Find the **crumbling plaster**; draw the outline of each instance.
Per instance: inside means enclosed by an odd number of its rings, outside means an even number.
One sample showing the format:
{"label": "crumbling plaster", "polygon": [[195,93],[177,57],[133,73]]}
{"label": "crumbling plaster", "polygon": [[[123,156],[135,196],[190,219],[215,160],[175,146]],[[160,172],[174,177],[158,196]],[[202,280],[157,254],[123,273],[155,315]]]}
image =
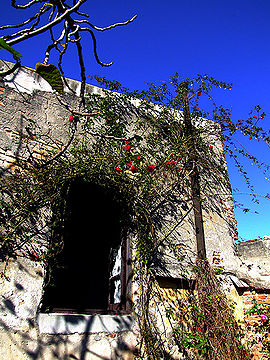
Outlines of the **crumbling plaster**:
{"label": "crumbling plaster", "polygon": [[237,252],[241,262],[240,267],[239,275],[246,280],[248,284],[252,287],[259,289],[270,289],[270,281],[269,277],[270,273],[270,236],[265,236],[261,239],[256,239],[244,242],[237,243]]}
{"label": "crumbling plaster", "polygon": [[[40,134],[47,134],[46,143],[48,145],[48,137],[51,137],[53,146],[57,146],[58,141],[60,149],[68,140],[69,129],[68,118],[71,113],[60,104],[47,82],[32,70],[22,67],[15,74],[9,75],[3,84],[5,91],[2,97],[2,105],[0,109],[1,122],[0,127],[0,162],[3,168],[8,165],[14,156],[20,152],[21,156],[27,156],[27,151],[24,147],[19,134],[22,132],[29,135],[31,131],[31,121],[38,125]],[[228,193],[229,189],[217,189],[216,194],[212,193],[212,209],[207,209],[204,216],[207,253],[212,262],[215,257],[216,264],[222,266],[231,271],[235,271],[238,266],[238,259],[235,255],[235,248],[234,244],[235,228],[233,216],[233,207],[232,198]],[[188,225],[183,229],[182,227],[176,228],[174,236],[176,246],[178,249],[184,245],[193,262],[196,252],[194,237],[193,224],[190,215]],[[69,87],[74,90],[73,94],[67,87],[63,96],[64,102],[69,104],[71,108],[79,109],[80,101],[76,95],[79,91],[80,83],[73,80],[68,80]],[[173,209],[162,209],[163,227],[168,222],[176,221],[180,214],[186,213],[177,204],[179,214]],[[28,144],[39,153],[39,144],[42,138],[37,140],[29,138]],[[102,94],[102,89],[88,84],[86,91],[89,92]],[[217,140],[216,145],[217,151],[222,151],[222,145]],[[180,276],[176,271],[175,276]],[[133,122],[132,117],[128,121]]]}
{"label": "crumbling plaster", "polygon": [[[1,294],[0,321],[2,325],[0,339],[3,345],[1,352],[9,351],[8,359],[43,359],[66,358],[67,354],[73,354],[73,359],[99,359],[101,354],[104,359],[118,359],[117,351],[125,359],[129,359],[136,344],[136,328],[132,318],[120,317],[116,319],[108,316],[101,320],[82,315],[67,318],[63,315],[38,314],[38,308],[41,301],[45,270],[40,263],[28,259],[20,258],[15,261],[10,261],[6,270],[6,278],[1,279]],[[27,150],[21,141],[21,132],[29,136],[29,143],[36,152],[36,156],[41,156],[44,149],[39,147],[42,138],[31,138],[31,122],[37,123],[41,134],[46,134],[46,146],[48,146],[48,138],[53,137],[52,146],[58,143],[60,149],[67,142],[69,132],[68,123],[69,111],[62,106],[46,81],[30,69],[22,67],[2,82],[2,97],[0,109],[0,164],[2,171],[13,166],[17,155],[26,156]],[[224,189],[224,195],[214,194],[213,198],[219,199],[211,210],[204,210],[204,222],[208,258],[213,265],[224,270],[226,287],[233,292],[235,288],[249,286],[240,279],[247,281],[256,280],[255,285],[270,288],[269,270],[270,266],[267,256],[269,247],[267,241],[256,245],[241,244],[236,247],[234,241],[236,227],[234,218],[232,197]],[[155,269],[158,275],[173,278],[186,276],[186,268],[191,268],[196,255],[195,239],[191,217],[185,226],[176,227],[172,237],[174,246],[169,248],[164,241],[163,267]],[[80,103],[78,98],[80,83],[73,80],[67,80],[74,93],[66,88],[62,99],[72,107],[79,109]],[[163,209],[161,214],[165,228],[167,222],[177,221],[178,214]],[[178,262],[170,260],[181,253],[189,253],[180,266]],[[88,85],[87,92],[102,93],[101,89]],[[96,324],[100,320],[108,331]],[[93,328],[86,331],[89,321]],[[180,205],[177,211],[182,211]]]}

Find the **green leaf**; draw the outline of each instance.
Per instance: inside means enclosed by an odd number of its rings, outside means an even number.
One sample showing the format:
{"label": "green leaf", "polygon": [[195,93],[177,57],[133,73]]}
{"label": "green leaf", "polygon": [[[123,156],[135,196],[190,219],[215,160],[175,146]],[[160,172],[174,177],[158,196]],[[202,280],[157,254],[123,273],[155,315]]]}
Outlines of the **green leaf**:
{"label": "green leaf", "polygon": [[63,94],[64,92],[64,87],[62,79],[58,68],[54,65],[50,64],[48,65],[38,62],[36,65],[36,72],[48,82],[54,90],[55,89],[58,93]]}
{"label": "green leaf", "polygon": [[6,43],[4,39],[0,37],[0,48],[4,49],[11,53],[12,54],[14,59],[17,61],[19,61],[22,56],[21,54],[14,49],[9,45]]}

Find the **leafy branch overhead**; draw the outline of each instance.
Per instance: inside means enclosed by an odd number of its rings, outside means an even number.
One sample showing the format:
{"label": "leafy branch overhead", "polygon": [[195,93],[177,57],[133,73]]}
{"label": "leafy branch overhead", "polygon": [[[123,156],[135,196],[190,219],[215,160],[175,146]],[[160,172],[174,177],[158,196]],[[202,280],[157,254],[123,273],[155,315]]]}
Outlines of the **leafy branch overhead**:
{"label": "leafy branch overhead", "polygon": [[[27,2],[23,5],[18,5],[15,0],[11,0],[11,6],[18,10],[24,10],[33,9],[33,14],[20,23],[12,25],[9,24],[0,26],[0,30],[5,33],[0,40],[0,47],[12,53],[17,65],[13,70],[15,71],[19,64],[21,55],[12,46],[48,31],[50,37],[44,53],[43,65],[48,65],[50,55],[53,49],[58,53],[58,67],[62,76],[64,76],[62,65],[62,60],[70,45],[75,45],[81,72],[81,96],[84,97],[86,79],[85,68],[85,62],[83,54],[82,37],[85,33],[89,34],[93,44],[93,50],[95,59],[100,66],[111,66],[112,62],[106,63],[100,60],[97,50],[97,43],[94,31],[106,31],[116,27],[126,25],[135,19],[137,15],[124,22],[118,22],[105,27],[99,27],[89,20],[89,15],[81,11],[81,6],[88,0],[69,0],[65,1],[61,0],[34,0]],[[7,75],[6,71],[0,74],[1,76]],[[59,23],[62,26],[59,32]],[[35,9],[38,4],[39,6],[38,10]]]}
{"label": "leafy branch overhead", "polygon": [[22,55],[9,45],[3,40],[5,39],[0,38],[0,48],[4,49],[11,53],[13,56],[14,60],[19,61],[20,61],[20,57],[22,57]]}
{"label": "leafy branch overhead", "polygon": [[62,94],[64,93],[64,88],[60,73],[57,67],[51,64],[47,65],[39,63],[37,63],[36,66],[36,72],[42,76],[51,86],[51,87],[59,93]]}

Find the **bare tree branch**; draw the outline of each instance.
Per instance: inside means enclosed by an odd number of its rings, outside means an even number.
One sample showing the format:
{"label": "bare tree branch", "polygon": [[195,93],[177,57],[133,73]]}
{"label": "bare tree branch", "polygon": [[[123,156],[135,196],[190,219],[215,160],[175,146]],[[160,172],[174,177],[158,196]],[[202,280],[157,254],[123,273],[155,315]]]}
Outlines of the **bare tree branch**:
{"label": "bare tree branch", "polygon": [[94,29],[98,31],[105,31],[119,26],[123,26],[128,24],[129,23],[133,22],[137,17],[137,14],[130,19],[124,22],[122,22],[116,23],[106,27],[102,28],[96,26],[91,23],[90,21],[86,20],[74,20],[75,23],[86,23]]}
{"label": "bare tree branch", "polygon": [[33,0],[28,3],[25,5],[18,5],[16,4],[16,0],[11,0],[11,3],[12,7],[16,8],[17,9],[25,9],[31,7],[33,4],[45,2],[45,0]]}
{"label": "bare tree branch", "polygon": [[[11,0],[11,5],[16,9],[27,9],[39,3],[43,3],[35,14],[28,19],[15,25],[6,25],[0,26],[0,30],[15,29],[9,34],[4,35],[3,38],[8,45],[11,46],[36,36],[47,32],[48,31],[50,35],[50,39],[45,51],[44,60],[44,65],[48,64],[51,51],[55,49],[59,54],[58,61],[58,67],[64,79],[64,73],[62,66],[63,57],[66,53],[69,43],[74,43],[76,46],[81,75],[81,87],[80,94],[83,103],[86,82],[85,65],[81,40],[81,34],[86,32],[90,33],[93,43],[93,51],[96,62],[100,65],[106,67],[112,65],[112,62],[108,63],[102,62],[99,58],[97,51],[97,43],[94,30],[101,31],[105,31],[117,27],[126,25],[135,20],[137,15],[124,22],[120,22],[104,27],[98,27],[86,19],[81,20],[73,18],[74,15],[88,18],[90,16],[79,11],[81,5],[88,0],[25,0],[26,5],[17,5],[15,0]],[[20,65],[19,62],[12,68],[0,75],[4,75],[12,73]],[[59,29],[58,25],[63,22],[61,34],[58,33]],[[47,11],[47,18],[42,17]],[[62,40],[64,40],[64,44],[61,44]],[[63,50],[59,47],[63,45]],[[84,23],[83,27],[80,26]],[[67,86],[66,81],[64,81]]]}
{"label": "bare tree branch", "polygon": [[67,26],[65,26],[61,34],[57,40],[56,41],[53,37],[53,35],[51,32],[51,37],[53,42],[48,46],[46,51],[45,53],[44,64],[47,64],[49,59],[50,51],[54,48],[56,48],[59,43],[64,39],[65,35],[67,35]]}
{"label": "bare tree branch", "polygon": [[69,33],[68,36],[68,40],[71,41],[71,36],[76,35],[74,34],[78,33],[78,31],[80,28],[77,24],[75,27],[75,30]]}
{"label": "bare tree branch", "polygon": [[34,36],[38,35],[46,31],[54,26],[58,24],[63,20],[69,15],[80,7],[83,3],[87,1],[88,0],[78,0],[78,1],[75,6],[67,10],[61,15],[51,22],[39,28],[32,31],[31,32],[18,37],[15,39],[7,41],[8,45],[13,45],[30,38]]}
{"label": "bare tree branch", "polygon": [[101,61],[98,56],[97,51],[97,44],[95,36],[92,30],[88,28],[80,28],[80,31],[88,31],[91,35],[93,42],[93,49],[95,58],[98,64],[102,66],[107,67],[111,66],[113,63],[114,62],[106,63],[101,62]]}
{"label": "bare tree branch", "polygon": [[11,74],[18,69],[21,65],[20,61],[17,61],[12,68],[9,69],[5,71],[1,72],[0,71],[0,76],[2,77],[7,76]]}
{"label": "bare tree branch", "polygon": [[80,40],[80,38],[78,32],[76,32],[75,37],[77,41],[76,42],[77,50],[79,61],[81,72],[81,83],[80,96],[82,99],[83,105],[85,102],[85,98],[84,100],[86,81],[85,67],[84,63],[82,46]]}
{"label": "bare tree branch", "polygon": [[[56,93],[55,93],[58,100],[60,104],[66,108],[71,114],[81,117],[88,118],[92,116],[98,115],[100,113],[98,112],[82,112],[74,109],[70,107],[70,105],[64,101],[62,97],[61,97]],[[87,108],[86,109],[87,111]]]}
{"label": "bare tree branch", "polygon": [[[22,27],[26,25],[30,22],[32,21],[39,15],[40,11],[33,16],[29,18],[21,23],[13,25],[6,25],[0,26],[0,30],[2,30],[12,28],[17,28]],[[16,34],[12,34],[10,35],[6,35],[12,37],[16,36]],[[48,8],[44,9],[43,14],[46,10],[47,11],[51,8],[47,7]]]}
{"label": "bare tree branch", "polygon": [[34,20],[37,19],[31,26],[30,28],[24,29],[21,30],[16,33],[3,36],[3,38],[7,40],[29,32],[33,30],[35,26],[39,23],[41,15],[43,15],[46,11],[50,10],[50,7],[47,7],[47,5],[43,5],[43,6],[38,13],[37,13],[32,17],[28,19],[22,23],[15,25],[5,25],[0,27],[0,30],[3,30],[9,28],[16,28],[25,26],[25,25]]}
{"label": "bare tree branch", "polygon": [[68,142],[67,143],[60,152],[55,155],[55,156],[48,160],[44,163],[38,166],[38,168],[42,168],[53,162],[63,154],[64,154],[71,144],[74,138],[75,134],[75,127],[73,127],[72,130],[72,134]]}

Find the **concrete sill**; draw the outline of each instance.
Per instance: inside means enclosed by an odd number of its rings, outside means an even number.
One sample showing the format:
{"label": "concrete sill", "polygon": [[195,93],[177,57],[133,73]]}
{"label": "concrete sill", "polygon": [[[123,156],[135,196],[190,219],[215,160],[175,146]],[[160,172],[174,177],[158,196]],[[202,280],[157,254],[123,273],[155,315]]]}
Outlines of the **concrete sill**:
{"label": "concrete sill", "polygon": [[37,322],[39,329],[40,333],[45,334],[62,334],[85,333],[110,333],[128,331],[132,331],[135,323],[135,318],[131,315],[100,315],[98,314],[88,315],[68,314],[52,313],[39,313],[37,318]]}

